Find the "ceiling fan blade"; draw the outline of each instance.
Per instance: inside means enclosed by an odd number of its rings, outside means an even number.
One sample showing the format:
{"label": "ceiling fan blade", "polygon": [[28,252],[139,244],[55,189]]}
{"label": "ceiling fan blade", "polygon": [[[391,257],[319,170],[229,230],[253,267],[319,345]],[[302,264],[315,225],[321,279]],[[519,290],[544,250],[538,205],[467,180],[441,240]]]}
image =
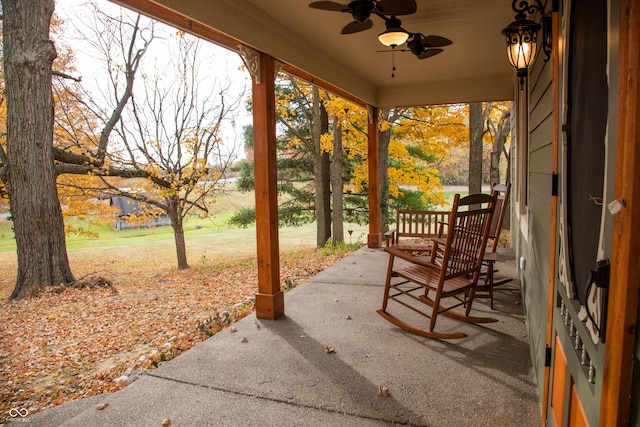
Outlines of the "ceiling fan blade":
{"label": "ceiling fan blade", "polygon": [[336,2],[330,1],[317,1],[309,4],[309,7],[323,10],[334,11],[345,12],[349,10],[345,5]]}
{"label": "ceiling fan blade", "polygon": [[363,31],[372,28],[373,22],[369,19],[362,22],[353,21],[348,24],[342,29],[341,34],[351,34]]}
{"label": "ceiling fan blade", "polygon": [[422,45],[426,47],[442,47],[451,45],[453,42],[445,37],[434,35],[428,35],[421,39]]}
{"label": "ceiling fan blade", "polygon": [[377,5],[377,6],[383,15],[391,16],[406,15],[416,13],[417,9],[417,5],[415,0],[380,0]]}
{"label": "ceiling fan blade", "polygon": [[435,48],[431,49],[428,49],[422,53],[416,56],[420,59],[425,59],[431,57],[440,53],[444,51],[443,49]]}

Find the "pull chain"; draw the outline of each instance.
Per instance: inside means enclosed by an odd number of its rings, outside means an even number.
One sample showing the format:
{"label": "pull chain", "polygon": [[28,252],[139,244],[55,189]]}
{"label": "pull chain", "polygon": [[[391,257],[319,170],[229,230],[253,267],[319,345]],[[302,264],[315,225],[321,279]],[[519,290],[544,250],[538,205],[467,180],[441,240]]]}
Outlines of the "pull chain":
{"label": "pull chain", "polygon": [[395,66],[395,47],[394,45],[392,52],[392,70],[391,77],[394,78],[395,76],[396,67]]}

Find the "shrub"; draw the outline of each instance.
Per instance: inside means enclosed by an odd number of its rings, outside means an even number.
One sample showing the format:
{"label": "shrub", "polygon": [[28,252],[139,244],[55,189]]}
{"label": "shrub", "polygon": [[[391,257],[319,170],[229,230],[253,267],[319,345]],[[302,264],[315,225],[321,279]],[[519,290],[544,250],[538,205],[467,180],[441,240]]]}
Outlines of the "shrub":
{"label": "shrub", "polygon": [[354,251],[360,248],[363,244],[359,241],[355,243],[350,243],[342,242],[334,243],[330,237],[325,244],[325,245],[317,249],[322,255],[330,255],[336,253],[349,253]]}
{"label": "shrub", "polygon": [[246,228],[255,223],[256,217],[255,208],[243,208],[237,212],[229,219],[228,224],[238,226],[242,228]]}

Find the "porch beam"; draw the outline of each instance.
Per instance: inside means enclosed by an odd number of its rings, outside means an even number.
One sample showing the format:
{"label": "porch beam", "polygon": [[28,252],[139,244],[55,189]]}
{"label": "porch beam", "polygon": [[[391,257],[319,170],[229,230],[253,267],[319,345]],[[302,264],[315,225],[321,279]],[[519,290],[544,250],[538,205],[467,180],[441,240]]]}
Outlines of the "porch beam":
{"label": "porch beam", "polygon": [[110,0],[111,2],[132,10],[136,11],[166,24],[185,31],[217,45],[228,49],[235,52],[238,52],[238,47],[241,43],[236,39],[205,25],[171,9],[164,5],[158,4],[150,0]]}
{"label": "porch beam", "polygon": [[284,295],[280,288],[277,189],[276,136],[275,79],[275,62],[273,57],[260,52],[258,57],[259,63],[259,78],[252,78],[253,100],[254,157],[256,212],[258,287],[258,292],[256,296],[256,317],[263,319],[273,320],[284,315]]}
{"label": "porch beam", "polygon": [[380,177],[379,166],[379,138],[378,130],[379,116],[377,108],[370,106],[368,109],[369,120],[368,121],[368,185],[369,207],[369,232],[367,242],[369,248],[380,248],[382,240],[381,227],[381,213],[380,202],[381,198],[379,181]]}

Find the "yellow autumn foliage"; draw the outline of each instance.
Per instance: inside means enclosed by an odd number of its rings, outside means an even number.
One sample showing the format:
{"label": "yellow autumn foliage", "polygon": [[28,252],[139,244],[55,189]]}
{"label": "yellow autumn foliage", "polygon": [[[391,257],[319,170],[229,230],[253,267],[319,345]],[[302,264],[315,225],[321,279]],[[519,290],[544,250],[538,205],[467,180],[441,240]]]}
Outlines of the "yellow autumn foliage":
{"label": "yellow autumn foliage", "polygon": [[[465,106],[453,105],[401,109],[398,120],[390,121],[388,111],[383,111],[379,119],[378,132],[392,132],[388,151],[390,160],[388,172],[390,197],[399,198],[405,189],[416,189],[422,192],[423,203],[444,204],[445,200],[441,192],[441,187],[436,164],[448,155],[451,149],[464,143],[468,135]],[[357,193],[362,192],[367,185],[368,177],[368,140],[367,136],[368,114],[366,109],[337,96],[326,94],[325,105],[330,119],[341,126],[344,155],[352,159],[363,159],[355,163],[353,175],[346,189]],[[331,152],[333,137],[329,132],[321,138],[323,150]],[[418,147],[421,152],[427,154],[427,160],[416,157],[409,151],[410,146]]]}

